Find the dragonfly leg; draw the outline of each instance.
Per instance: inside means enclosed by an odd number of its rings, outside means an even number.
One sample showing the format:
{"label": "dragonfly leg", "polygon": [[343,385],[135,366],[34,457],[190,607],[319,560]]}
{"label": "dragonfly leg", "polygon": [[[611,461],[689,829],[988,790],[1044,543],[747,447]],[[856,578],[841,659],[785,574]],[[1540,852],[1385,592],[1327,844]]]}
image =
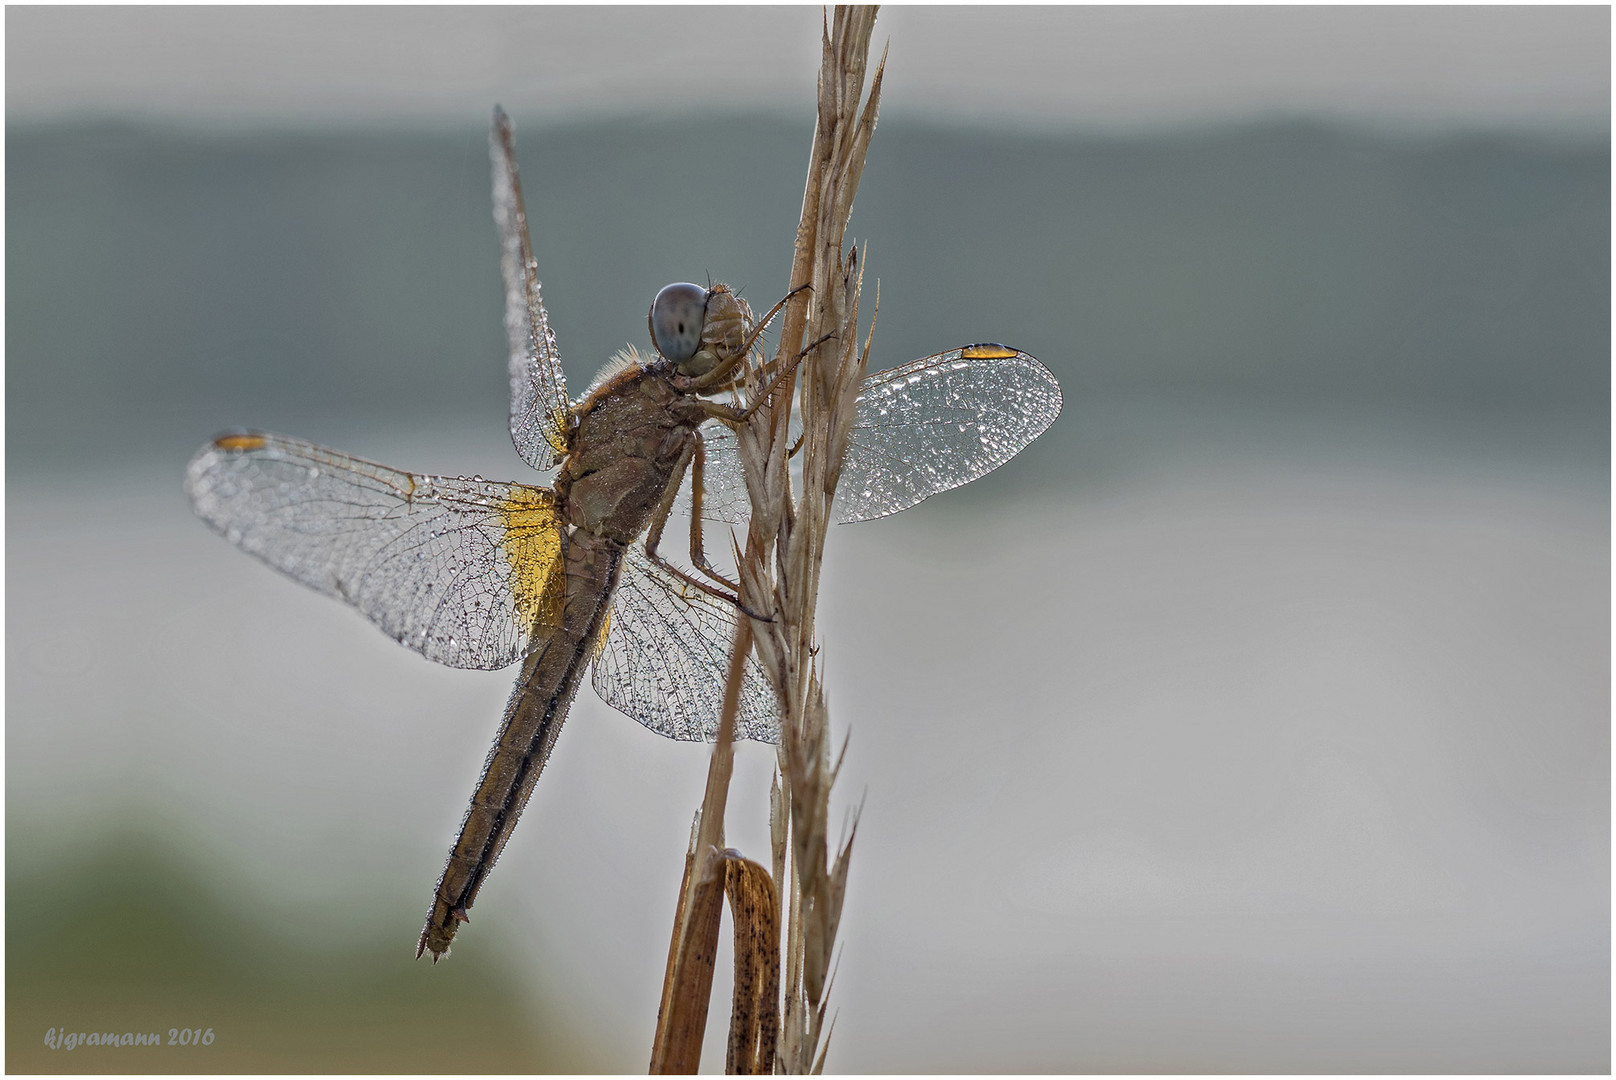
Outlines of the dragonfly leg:
{"label": "dragonfly leg", "polygon": [[693,451],[690,465],[692,492],[690,536],[689,546],[692,563],[714,581],[728,588],[738,596],[740,589],[739,585],[714,569],[705,556],[703,545],[703,508],[705,473],[705,457],[704,440],[698,429],[694,434]]}
{"label": "dragonfly leg", "polygon": [[655,553],[685,474],[689,467],[699,441],[699,434],[698,441],[687,445],[674,465],[668,485],[653,511],[645,540],[645,549],[648,556],[654,559],[658,558]]}
{"label": "dragonfly leg", "polygon": [[666,560],[663,556],[648,548],[646,553],[651,562],[690,586],[735,607],[739,611],[751,618],[765,623],[773,621],[771,617],[752,611],[741,602],[737,594],[731,593],[699,579]]}
{"label": "dragonfly leg", "polygon": [[702,404],[708,415],[732,426],[746,422],[757,410],[770,400],[782,380],[793,372],[809,353],[822,344],[836,336],[834,332],[829,332],[801,350],[796,356],[772,376],[768,384],[758,393],[750,404],[744,408],[703,399]]}
{"label": "dragonfly leg", "polygon": [[[752,612],[741,603],[738,594],[738,587],[708,566],[704,556],[700,555],[698,543],[692,558],[709,574],[730,587],[730,592],[701,580],[668,561],[657,550],[678,490],[691,463],[702,452],[699,432],[687,447],[676,464],[669,485],[654,511],[644,543],[645,554],[651,562],[692,587],[729,604],[750,617],[766,622],[771,621],[769,617]],[[692,502],[694,522],[700,523],[699,487]],[[699,528],[699,524],[693,524],[693,538]]]}
{"label": "dragonfly leg", "polygon": [[757,323],[752,332],[745,341],[742,350],[743,355],[749,352],[767,328],[774,318],[793,297],[804,291],[812,291],[812,283],[804,283],[793,288],[772,307]]}

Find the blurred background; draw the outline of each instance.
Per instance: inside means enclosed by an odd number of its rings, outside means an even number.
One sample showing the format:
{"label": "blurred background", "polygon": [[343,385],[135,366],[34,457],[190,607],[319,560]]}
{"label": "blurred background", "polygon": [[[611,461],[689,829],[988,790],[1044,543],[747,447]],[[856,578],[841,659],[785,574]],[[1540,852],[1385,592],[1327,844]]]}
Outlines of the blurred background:
{"label": "blurred background", "polygon": [[[1610,11],[1606,8],[910,8],[883,11],[876,42],[892,41],[884,107],[851,225],[881,290],[875,369],[980,339],[1007,341],[1042,358],[1061,380],[1067,407],[1055,426],[1000,472],[893,518],[836,532],[820,623],[834,720],[851,737],[839,805],[863,805],[833,993],[832,1071],[1609,1072]],[[210,436],[235,424],[279,430],[412,470],[532,480],[508,445],[500,283],[485,144],[492,104],[513,115],[546,300],[575,392],[616,347],[643,340],[649,298],[666,281],[725,279],[763,307],[784,292],[812,125],[819,9],[9,8],[6,17],[6,1064],[11,1071],[641,1071],[645,1067],[704,749],[655,738],[584,691],[511,846],[446,963],[411,959],[428,898],[509,690],[509,675],[442,670],[239,553],[193,518],[179,485],[186,459]],[[730,802],[730,842],[764,853],[770,751],[746,745]],[[208,1047],[48,1049],[45,1031],[149,1031],[212,1027]],[[722,958],[705,1066],[722,1067],[728,961]]]}

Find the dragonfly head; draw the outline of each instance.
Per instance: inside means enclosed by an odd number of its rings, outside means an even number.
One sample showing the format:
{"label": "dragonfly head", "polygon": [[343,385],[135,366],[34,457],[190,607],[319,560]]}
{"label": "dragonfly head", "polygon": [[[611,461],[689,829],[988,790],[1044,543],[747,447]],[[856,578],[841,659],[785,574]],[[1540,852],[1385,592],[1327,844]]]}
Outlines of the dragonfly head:
{"label": "dragonfly head", "polygon": [[697,391],[717,389],[733,380],[737,368],[743,363],[752,334],[753,321],[749,305],[721,283],[709,289],[690,283],[674,283],[659,290],[648,315],[651,337],[658,351],[680,375],[692,381],[689,388]]}

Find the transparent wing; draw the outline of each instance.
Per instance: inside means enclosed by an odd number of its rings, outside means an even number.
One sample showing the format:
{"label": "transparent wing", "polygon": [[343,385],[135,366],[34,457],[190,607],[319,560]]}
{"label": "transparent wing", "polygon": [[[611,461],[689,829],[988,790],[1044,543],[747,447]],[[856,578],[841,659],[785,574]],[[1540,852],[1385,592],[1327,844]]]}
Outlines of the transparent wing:
{"label": "transparent wing", "polygon": [[534,632],[558,622],[562,596],[561,533],[551,491],[521,485],[410,474],[353,458],[303,442],[269,434],[224,435],[203,448],[188,465],[185,488],[199,516],[237,546],[305,585],[348,602],[394,639],[434,661],[461,668],[495,669],[524,656]]}
{"label": "transparent wing", "polygon": [[569,398],[554,335],[548,324],[532,249],[515,157],[511,122],[503,110],[496,107],[490,141],[492,163],[494,216],[501,243],[501,265],[506,297],[505,322],[509,344],[510,406],[510,432],[517,451],[524,460],[540,470],[552,467],[554,454],[564,454],[568,448]]}
{"label": "transparent wing", "polygon": [[998,344],[980,344],[938,354],[872,376],[863,383],[833,513],[840,523],[867,520],[898,512],[932,495],[958,487],[1004,464],[1047,428],[1061,412],[1062,396],[1053,374],[1032,356]]}
{"label": "transparent wing", "polygon": [[[705,454],[702,515],[704,520],[742,525],[750,518],[750,503],[734,431],[718,420],[709,420],[698,428],[703,440]],[[693,486],[686,482],[681,488],[675,503],[675,511],[687,517],[691,515]]]}
{"label": "transparent wing", "polygon": [[[938,354],[868,377],[862,386],[833,514],[838,522],[856,522],[888,515],[978,478],[1008,461],[1052,423],[1062,408],[1062,395],[1053,374],[1032,356],[998,344],[980,344]],[[750,507],[734,434],[716,420],[702,426],[706,452],[703,518],[735,524],[745,523]],[[689,513],[689,495],[681,492],[680,509]]]}
{"label": "transparent wing", "polygon": [[[618,588],[614,595],[606,640],[593,670],[593,686],[603,700],[662,736],[687,741],[711,741],[715,736],[738,612],[733,607],[674,578],[650,562],[638,544],[627,550]],[[758,662],[748,657],[735,738],[778,743],[779,725],[773,693]]]}

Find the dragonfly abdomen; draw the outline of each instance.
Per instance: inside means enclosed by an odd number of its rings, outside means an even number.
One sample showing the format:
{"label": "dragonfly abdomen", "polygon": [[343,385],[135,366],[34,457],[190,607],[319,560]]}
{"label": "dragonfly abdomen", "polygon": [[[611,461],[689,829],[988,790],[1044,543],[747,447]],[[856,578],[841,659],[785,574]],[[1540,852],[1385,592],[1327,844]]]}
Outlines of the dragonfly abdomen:
{"label": "dragonfly abdomen", "polygon": [[623,543],[577,529],[564,541],[565,601],[560,626],[536,636],[506,710],[504,719],[437,887],[417,951],[443,955],[514,828],[553,747],[585,669],[595,656],[622,564]]}

